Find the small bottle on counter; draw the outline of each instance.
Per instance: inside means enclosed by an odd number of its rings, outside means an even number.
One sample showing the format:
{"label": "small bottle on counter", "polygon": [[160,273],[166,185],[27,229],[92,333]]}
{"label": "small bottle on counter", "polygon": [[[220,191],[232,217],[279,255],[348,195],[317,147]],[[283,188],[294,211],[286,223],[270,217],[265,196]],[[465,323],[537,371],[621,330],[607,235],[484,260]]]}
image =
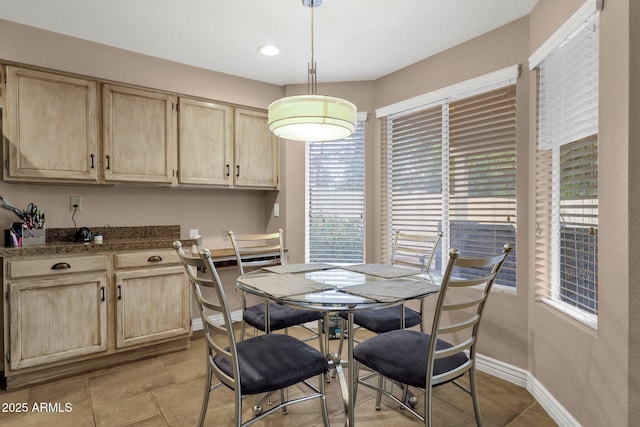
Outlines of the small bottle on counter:
{"label": "small bottle on counter", "polygon": [[191,250],[192,255],[195,256],[199,256],[200,249],[201,243],[202,245],[202,240],[200,235],[195,235],[193,238],[195,239],[196,243],[192,245]]}

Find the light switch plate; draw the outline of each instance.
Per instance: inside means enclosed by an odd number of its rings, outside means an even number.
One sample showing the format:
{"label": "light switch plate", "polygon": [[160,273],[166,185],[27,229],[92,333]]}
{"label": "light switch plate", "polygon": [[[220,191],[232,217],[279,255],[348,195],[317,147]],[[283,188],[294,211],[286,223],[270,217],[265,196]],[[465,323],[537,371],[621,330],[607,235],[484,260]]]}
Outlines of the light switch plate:
{"label": "light switch plate", "polygon": [[190,239],[193,239],[198,237],[199,235],[199,230],[197,229],[190,229],[189,233]]}
{"label": "light switch plate", "polygon": [[279,217],[279,203],[274,203],[273,213],[274,217]]}

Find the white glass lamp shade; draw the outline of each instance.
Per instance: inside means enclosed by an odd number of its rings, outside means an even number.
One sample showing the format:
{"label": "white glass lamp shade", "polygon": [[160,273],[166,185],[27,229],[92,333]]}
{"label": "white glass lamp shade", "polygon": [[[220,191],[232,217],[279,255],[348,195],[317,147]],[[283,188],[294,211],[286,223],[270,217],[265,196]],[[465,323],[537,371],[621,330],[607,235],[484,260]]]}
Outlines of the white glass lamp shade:
{"label": "white glass lamp shade", "polygon": [[301,141],[328,141],[342,139],[351,135],[355,128],[357,116],[356,106],[352,103],[341,98],[319,95],[301,95],[282,98],[271,103],[268,108],[268,127],[276,136],[287,139]]}

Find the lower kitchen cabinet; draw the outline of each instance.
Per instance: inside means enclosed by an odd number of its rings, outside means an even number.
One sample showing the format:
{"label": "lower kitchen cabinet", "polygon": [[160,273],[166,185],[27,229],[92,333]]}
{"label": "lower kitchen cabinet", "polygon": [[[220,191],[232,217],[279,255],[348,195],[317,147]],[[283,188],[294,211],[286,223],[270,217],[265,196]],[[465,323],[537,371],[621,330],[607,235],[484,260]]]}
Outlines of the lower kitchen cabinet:
{"label": "lower kitchen cabinet", "polygon": [[3,326],[4,374],[9,388],[35,383],[75,373],[108,366],[121,362],[188,347],[191,330],[190,324],[191,296],[185,273],[174,250],[165,248],[152,250],[122,251],[90,255],[74,255],[49,257],[39,256],[3,259]]}
{"label": "lower kitchen cabinet", "polygon": [[181,265],[176,267],[150,268],[116,273],[116,347],[121,348],[150,342],[162,339],[183,335],[189,333],[190,313],[190,298],[189,289],[185,284],[184,269]]}
{"label": "lower kitchen cabinet", "polygon": [[107,351],[107,305],[105,297],[107,282],[106,272],[89,274],[81,274],[38,280],[9,283],[10,341],[10,369],[19,369]]}

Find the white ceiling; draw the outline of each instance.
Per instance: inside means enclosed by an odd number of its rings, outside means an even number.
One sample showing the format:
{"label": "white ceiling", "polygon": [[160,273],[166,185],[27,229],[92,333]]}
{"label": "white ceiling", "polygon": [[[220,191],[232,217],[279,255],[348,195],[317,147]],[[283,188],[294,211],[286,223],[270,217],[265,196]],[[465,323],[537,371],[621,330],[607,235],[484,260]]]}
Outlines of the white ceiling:
{"label": "white ceiling", "polygon": [[[279,85],[307,83],[307,65],[311,56],[311,9],[303,6],[300,0],[5,0],[0,0],[0,19],[11,21],[190,65]],[[324,0],[323,5],[314,9],[315,48],[318,82],[357,81],[373,80],[426,58],[528,14],[538,0]],[[273,58],[258,54],[257,47],[270,43],[277,45],[281,53]]]}

